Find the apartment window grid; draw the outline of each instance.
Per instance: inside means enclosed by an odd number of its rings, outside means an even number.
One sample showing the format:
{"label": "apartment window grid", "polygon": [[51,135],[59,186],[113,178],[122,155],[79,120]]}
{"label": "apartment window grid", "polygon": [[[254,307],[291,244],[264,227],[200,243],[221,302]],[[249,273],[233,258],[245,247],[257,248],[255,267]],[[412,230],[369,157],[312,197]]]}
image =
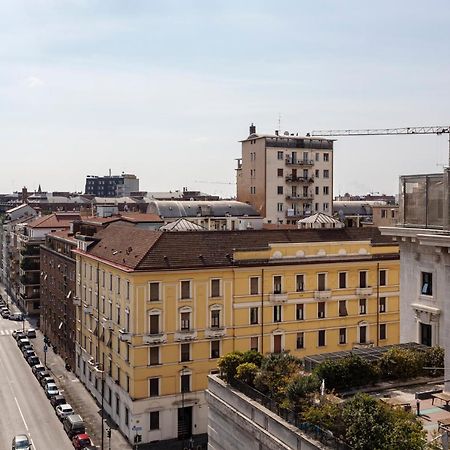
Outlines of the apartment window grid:
{"label": "apartment window grid", "polygon": [[259,351],[259,340],[257,336],[252,336],[250,342],[250,350],[253,351]]}
{"label": "apartment window grid", "polygon": [[183,280],[180,282],[181,298],[182,299],[190,299],[191,297],[191,281],[189,280]]}
{"label": "apartment window grid", "polygon": [[158,365],[160,362],[160,351],[159,347],[155,346],[156,347],[150,347],[149,352],[149,365]]}
{"label": "apartment window grid", "polygon": [[347,288],[347,272],[339,272],[339,287],[340,289],[344,289]]}
{"label": "apartment window grid", "polygon": [[210,347],[211,352],[210,354],[211,359],[215,359],[220,357],[220,341],[218,340],[213,340],[212,342],[211,340]]}
{"label": "apartment window grid", "polygon": [[296,319],[299,320],[304,320],[304,304],[297,304],[296,307]]}
{"label": "apartment window grid", "polygon": [[385,340],[387,339],[386,324],[380,324],[379,333],[379,339],[381,340]]}
{"label": "apartment window grid", "polygon": [[273,322],[278,323],[282,321],[282,305],[275,305],[273,308]]}
{"label": "apartment window grid", "polygon": [[277,176],[279,177],[283,177],[283,170],[282,168],[278,168],[277,171]]}
{"label": "apartment window grid", "polygon": [[367,312],[367,299],[364,298],[359,300],[359,311],[360,315],[365,315]]}
{"label": "apartment window grid", "polygon": [[386,286],[387,282],[387,272],[385,269],[381,269],[379,272],[379,285],[382,286]]}
{"label": "apartment window grid", "polygon": [[297,333],[296,342],[296,348],[299,349],[304,349],[304,332],[299,332]]}
{"label": "apartment window grid", "polygon": [[280,202],[278,202],[277,205],[277,212],[282,212],[283,210],[284,204]]}
{"label": "apartment window grid", "polygon": [[340,328],[339,331],[339,344],[346,344],[347,340],[347,332],[346,328]]}
{"label": "apartment window grid", "polygon": [[282,195],[283,193],[283,186],[277,186],[277,193],[278,195]]}
{"label": "apartment window grid", "polygon": [[339,316],[342,317],[347,316],[348,314],[346,300],[339,300]]}
{"label": "apartment window grid", "polygon": [[181,362],[182,362],[190,361],[190,344],[188,343],[182,343],[184,344],[180,344],[180,358]]}
{"label": "apartment window grid", "polygon": [[160,283],[158,282],[151,282],[149,283],[150,297],[150,301],[160,301]]}
{"label": "apartment window grid", "polygon": [[190,329],[190,319],[191,313],[189,312],[183,312],[180,314],[181,324],[181,330],[184,331],[189,331]]}
{"label": "apartment window grid", "polygon": [[359,274],[359,287],[362,288],[366,288],[368,287],[367,282],[367,271],[360,271]]}
{"label": "apartment window grid", "polygon": [[318,330],[318,347],[324,347],[326,344],[325,340],[326,336],[326,334],[325,330]]}
{"label": "apartment window grid", "polygon": [[379,312],[381,313],[385,313],[387,311],[386,304],[386,297],[380,297],[379,300]]}
{"label": "apartment window grid", "polygon": [[277,154],[277,159],[279,160],[283,160],[284,158],[284,152],[282,151],[278,151]]}
{"label": "apartment window grid", "polygon": [[259,277],[250,277],[250,293],[251,295],[255,295],[259,294]]}
{"label": "apartment window grid", "polygon": [[317,276],[317,290],[320,291],[325,291],[327,287],[326,284],[326,273],[318,273]]}
{"label": "apartment window grid", "polygon": [[211,282],[211,297],[220,297],[221,295],[221,284],[220,279],[212,279]]}
{"label": "apartment window grid", "polygon": [[219,309],[215,309],[211,311],[211,328],[219,328],[220,326],[220,311]]}
{"label": "apartment window grid", "polygon": [[158,313],[152,313],[154,314],[150,314],[149,320],[150,324],[149,325],[150,333],[151,335],[155,335],[160,333],[160,328],[159,324],[160,320],[160,314]]}
{"label": "apartment window grid", "polygon": [[328,169],[324,169],[323,172],[323,178],[324,178],[328,179],[329,177],[329,171]]}
{"label": "apartment window grid", "polygon": [[273,293],[276,294],[281,294],[282,292],[282,276],[278,275],[277,275],[273,277]]}
{"label": "apartment window grid", "polygon": [[303,292],[305,287],[305,276],[302,274],[297,274],[296,277],[296,292]]}
{"label": "apartment window grid", "polygon": [[150,378],[149,381],[149,396],[151,397],[155,397],[159,396],[160,387],[159,389],[160,379],[156,377],[154,378]]}
{"label": "apartment window grid", "polygon": [[251,307],[250,310],[250,324],[253,325],[258,324],[259,322],[259,308],[257,307]]}
{"label": "apartment window grid", "polygon": [[325,306],[325,302],[318,302],[318,318],[325,318],[326,316]]}

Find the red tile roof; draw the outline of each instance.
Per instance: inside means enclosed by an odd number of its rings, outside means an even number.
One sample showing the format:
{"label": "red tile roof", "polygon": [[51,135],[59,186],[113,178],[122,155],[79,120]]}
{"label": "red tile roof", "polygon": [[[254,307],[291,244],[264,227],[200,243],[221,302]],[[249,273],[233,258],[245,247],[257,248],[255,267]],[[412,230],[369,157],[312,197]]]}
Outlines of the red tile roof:
{"label": "red tile roof", "polygon": [[75,220],[80,220],[80,213],[54,213],[52,214],[38,217],[28,223],[27,226],[30,228],[69,228],[71,223]]}
{"label": "red tile roof", "polygon": [[88,253],[98,258],[136,270],[144,271],[162,269],[196,268],[220,266],[229,266],[235,264],[232,259],[234,250],[255,249],[265,249],[272,243],[285,243],[353,241],[370,241],[374,244],[395,245],[389,236],[382,236],[377,228],[310,229],[302,230],[260,230],[238,231],[165,232],[139,229],[132,227],[127,227],[119,223],[114,223],[99,232],[94,236],[100,240],[90,248]]}

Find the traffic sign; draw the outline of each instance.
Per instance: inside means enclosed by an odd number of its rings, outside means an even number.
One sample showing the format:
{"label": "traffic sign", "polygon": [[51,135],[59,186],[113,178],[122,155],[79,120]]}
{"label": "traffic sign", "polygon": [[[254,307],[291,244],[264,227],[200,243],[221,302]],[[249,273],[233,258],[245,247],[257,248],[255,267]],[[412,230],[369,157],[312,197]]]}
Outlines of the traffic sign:
{"label": "traffic sign", "polygon": [[140,426],[136,426],[136,425],[132,427],[132,430],[138,432],[138,431],[142,431],[142,427]]}
{"label": "traffic sign", "polygon": [[46,352],[48,351],[48,346],[45,344],[43,348],[43,351]]}

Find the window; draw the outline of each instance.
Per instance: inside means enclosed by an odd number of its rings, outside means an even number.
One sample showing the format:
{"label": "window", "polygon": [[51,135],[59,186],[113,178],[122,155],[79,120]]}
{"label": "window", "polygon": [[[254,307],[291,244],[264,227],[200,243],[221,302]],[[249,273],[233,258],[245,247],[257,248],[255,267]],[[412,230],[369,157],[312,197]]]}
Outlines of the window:
{"label": "window", "polygon": [[342,289],[347,287],[347,273],[345,272],[339,272],[339,288]]}
{"label": "window", "polygon": [[158,282],[151,282],[150,285],[150,301],[159,301],[160,299],[160,283]]}
{"label": "window", "polygon": [[281,305],[275,305],[273,308],[273,321],[276,322],[281,322],[282,318],[281,317]]}
{"label": "window", "polygon": [[159,334],[160,330],[159,329],[159,314],[151,314],[150,317],[150,334]]}
{"label": "window", "polygon": [[259,277],[250,277],[250,294],[253,295],[259,294]]}
{"label": "window", "polygon": [[119,276],[117,276],[117,287],[116,285],[117,290],[116,293],[119,294],[120,294],[121,282],[121,280]]}
{"label": "window", "polygon": [[322,291],[326,290],[326,274],[322,273],[318,273],[320,274],[317,274],[317,281],[318,291]]}
{"label": "window", "polygon": [[329,187],[327,186],[323,186],[323,195],[329,195]]}
{"label": "window", "polygon": [[330,203],[327,202],[323,203],[323,209],[324,211],[328,210],[329,206],[329,204]]}
{"label": "window", "polygon": [[339,300],[339,316],[341,317],[346,316],[348,315],[346,303],[346,300]]}
{"label": "window", "polygon": [[359,306],[360,314],[366,314],[366,307],[367,303],[366,299],[360,299],[359,302]]}
{"label": "window", "polygon": [[149,365],[158,365],[159,363],[159,347],[150,347]]}
{"label": "window", "polygon": [[216,309],[215,310],[211,310],[211,328],[219,328],[220,326],[220,310]]}
{"label": "window", "polygon": [[422,272],[421,275],[422,281],[421,294],[426,295],[432,296],[432,273],[426,272]]}
{"label": "window", "polygon": [[296,319],[299,320],[304,320],[304,304],[297,304],[296,307]]}
{"label": "window", "polygon": [[273,293],[276,294],[281,294],[282,292],[282,276],[274,276],[273,279]]}
{"label": "window", "polygon": [[329,153],[324,153],[323,156],[323,160],[324,162],[328,162],[329,160]]}
{"label": "window", "polygon": [[315,153],[315,160],[318,161],[320,160],[320,154],[319,153]]}
{"label": "window", "polygon": [[325,318],[325,302],[318,302],[318,318]]}
{"label": "window", "polygon": [[110,272],[109,277],[109,290],[112,291],[113,289],[113,276]]}
{"label": "window", "polygon": [[367,271],[360,271],[359,274],[359,287],[362,288],[366,288],[367,286]]}
{"label": "window", "polygon": [[159,396],[159,378],[150,378],[149,381],[149,396],[152,397]]}
{"label": "window", "polygon": [[117,320],[116,322],[120,327],[121,323],[121,311],[120,306],[118,303],[116,306],[116,312]]}
{"label": "window", "polygon": [[386,311],[386,297],[380,297],[379,300],[379,312],[381,313],[385,313]]}
{"label": "window", "polygon": [[284,204],[280,202],[278,203],[277,204],[277,212],[282,212],[283,210],[283,208]]}
{"label": "window", "polygon": [[220,297],[220,279],[212,279],[211,282],[211,297]]}
{"label": "window", "polygon": [[190,312],[182,312],[181,315],[181,330],[186,331],[190,330]]}
{"label": "window", "polygon": [[181,362],[190,361],[190,344],[188,343],[183,343],[185,344],[180,344],[180,358]]}
{"label": "window", "polygon": [[120,416],[120,399],[119,395],[116,394],[116,415],[119,416]]}
{"label": "window", "polygon": [[346,334],[346,328],[340,328],[339,331],[339,344],[346,344],[347,339]]}
{"label": "window", "polygon": [[381,340],[385,340],[386,338],[386,324],[380,324],[379,333],[379,339]]}
{"label": "window", "polygon": [[130,283],[127,279],[126,284],[126,299],[129,300],[130,298]]}
{"label": "window", "polygon": [[250,324],[258,324],[259,320],[258,319],[258,307],[251,307],[250,310]]}
{"label": "window", "polygon": [[387,272],[385,269],[381,269],[379,272],[379,285],[382,286],[386,286],[387,282]]}
{"label": "window", "polygon": [[297,275],[296,276],[296,292],[300,292],[304,291],[304,276],[303,274],[299,274]]}
{"label": "window", "polygon": [[279,177],[283,177],[283,170],[282,168],[278,168],[277,171],[277,176]]}
{"label": "window", "polygon": [[277,194],[282,195],[283,193],[283,186],[277,186]]}
{"label": "window", "polygon": [[159,411],[153,411],[151,412],[150,413],[150,430],[158,430],[160,426],[159,423]]}
{"label": "window", "polygon": [[381,218],[386,218],[387,216],[387,210],[385,209],[381,209]]}
{"label": "window", "polygon": [[[317,169],[315,171],[315,178],[320,178],[320,171],[321,170]],[[316,194],[319,194],[319,187],[316,187],[316,192],[317,190]]]}
{"label": "window", "polygon": [[363,344],[367,343],[367,326],[360,326],[359,329],[359,343]]}
{"label": "window", "polygon": [[190,299],[191,297],[191,284],[190,280],[183,280],[185,281],[181,281],[181,299]]}
{"label": "window", "polygon": [[283,151],[279,151],[278,150],[277,155],[278,160],[283,160],[284,156],[284,152]]}
{"label": "window", "polygon": [[299,332],[297,333],[296,344],[296,348],[299,349],[303,349],[304,347],[304,332]]}
{"label": "window", "polygon": [[251,337],[250,346],[250,350],[253,351],[259,351],[258,339],[257,335],[256,337]]}
{"label": "window", "polygon": [[322,347],[325,346],[325,330],[319,330],[318,333],[318,347]]}
{"label": "window", "polygon": [[330,170],[327,169],[323,170],[323,178],[324,178],[328,179],[329,177],[329,171]]}
{"label": "window", "polygon": [[280,334],[278,334],[273,336],[273,353],[281,353],[282,351],[282,335]]}
{"label": "window", "polygon": [[129,424],[129,410],[126,406],[124,409],[125,413],[125,424],[128,428]]}
{"label": "window", "polygon": [[182,374],[181,377],[181,392],[190,392],[191,388],[190,390],[191,375],[189,374]]}
{"label": "window", "polygon": [[211,341],[211,357],[212,359],[219,358],[220,356],[220,341],[218,340],[215,340]]}

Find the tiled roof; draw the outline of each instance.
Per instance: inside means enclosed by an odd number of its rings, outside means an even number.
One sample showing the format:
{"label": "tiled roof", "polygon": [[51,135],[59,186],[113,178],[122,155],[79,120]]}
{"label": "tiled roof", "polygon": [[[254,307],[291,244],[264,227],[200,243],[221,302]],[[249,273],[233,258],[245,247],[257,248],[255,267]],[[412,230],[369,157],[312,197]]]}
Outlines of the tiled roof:
{"label": "tiled roof", "polygon": [[131,212],[120,212],[120,217],[124,220],[129,221],[135,223],[151,222],[155,222],[159,223],[163,221],[160,216],[156,214]]}
{"label": "tiled roof", "polygon": [[73,221],[80,219],[80,213],[54,213],[52,214],[43,216],[35,219],[29,222],[27,226],[30,228],[68,228]]}
{"label": "tiled roof", "polygon": [[73,233],[71,233],[69,229],[64,229],[66,230],[61,230],[53,232],[47,235],[48,237],[55,238],[66,241],[76,244],[78,240],[74,237]]}
{"label": "tiled roof", "polygon": [[390,237],[381,235],[376,227],[364,228],[285,230],[214,231],[202,231],[164,232],[125,227],[118,222],[102,230],[95,237],[100,240],[87,252],[96,257],[102,259],[137,270],[177,269],[184,268],[196,268],[232,265],[232,258],[234,250],[255,249],[267,248],[270,243],[285,243],[355,241],[369,240],[374,244],[393,245]]}

